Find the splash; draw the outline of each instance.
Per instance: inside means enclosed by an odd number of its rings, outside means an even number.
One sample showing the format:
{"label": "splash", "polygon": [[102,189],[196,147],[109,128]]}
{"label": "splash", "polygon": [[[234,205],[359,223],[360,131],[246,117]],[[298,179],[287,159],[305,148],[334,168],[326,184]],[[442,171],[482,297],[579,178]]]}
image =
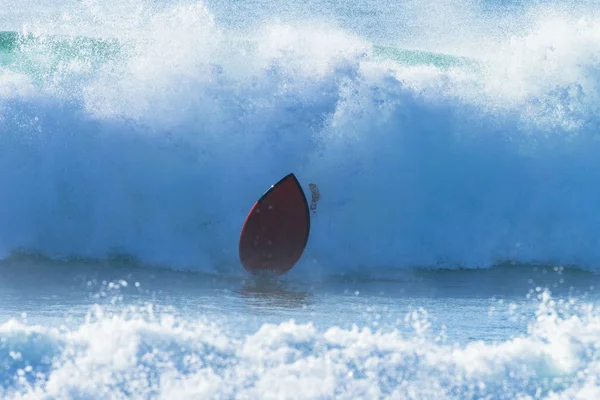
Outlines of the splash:
{"label": "splash", "polygon": [[[144,263],[238,274],[237,241],[247,208],[266,188],[289,172],[294,172],[309,191],[308,183],[317,183],[321,196],[305,256],[293,273],[314,275],[418,266],[487,267],[502,262],[566,264],[594,270],[600,261],[600,235],[597,142],[597,17],[554,16],[507,40],[491,54],[467,58],[418,52],[388,52],[348,30],[311,22],[263,25],[250,37],[240,37],[218,23],[209,8],[200,3],[155,7],[135,2],[122,3],[128,12],[112,12],[98,1],[60,17],[30,25],[15,43],[0,71],[0,251],[4,257],[16,251],[42,253],[51,257],[108,258],[115,254],[128,254]],[[81,40],[83,30],[97,39]]]}
{"label": "splash", "polygon": [[230,332],[226,325],[204,320],[190,321],[149,306],[127,309],[116,315],[96,305],[81,325],[69,329],[30,325],[25,322],[9,321],[0,326],[1,358],[5,367],[1,373],[3,398],[136,398],[282,398],[396,398],[401,397],[450,399],[493,398],[590,399],[598,394],[598,340],[600,333],[600,321],[597,310],[590,305],[567,299],[554,299],[548,292],[540,291],[534,294],[538,307],[525,334],[500,342],[470,342],[462,345],[447,343],[443,332],[433,332],[425,310],[417,310],[406,315],[403,323],[409,330],[374,330],[364,327],[318,329],[311,324],[298,324],[292,320],[278,324],[265,324],[255,332],[241,335]]}

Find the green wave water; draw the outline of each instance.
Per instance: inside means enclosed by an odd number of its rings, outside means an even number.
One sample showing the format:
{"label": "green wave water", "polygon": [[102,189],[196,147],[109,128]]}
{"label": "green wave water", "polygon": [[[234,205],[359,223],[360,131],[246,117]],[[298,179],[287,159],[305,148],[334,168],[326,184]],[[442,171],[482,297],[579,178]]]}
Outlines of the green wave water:
{"label": "green wave water", "polygon": [[107,62],[122,58],[124,48],[118,40],[87,37],[83,36],[62,36],[23,34],[12,31],[0,31],[0,66],[15,72],[25,73],[37,83],[42,83],[47,76],[58,71],[70,62],[82,63],[94,69]]}
{"label": "green wave water", "polygon": [[392,47],[375,45],[373,48],[373,57],[380,60],[390,60],[402,65],[409,66],[429,65],[445,70],[456,67],[471,67],[476,65],[476,60],[465,57],[451,55],[418,50],[404,49],[400,49]]}
{"label": "green wave water", "polygon": [[[123,59],[131,48],[125,43],[117,39],[110,39],[81,36],[65,36],[22,34],[13,31],[0,31],[0,67],[8,68],[13,71],[23,72],[38,81],[45,78],[46,74],[56,72],[66,63],[75,61],[81,63],[87,63],[90,67],[95,68],[105,63]],[[401,49],[388,46],[373,45],[368,59],[376,61],[386,61],[395,63],[401,66],[409,66],[430,65],[442,70],[458,67],[472,67],[478,65],[475,60],[459,56],[409,49]],[[236,40],[225,44],[235,51],[253,52],[257,51],[257,43],[249,40]]]}

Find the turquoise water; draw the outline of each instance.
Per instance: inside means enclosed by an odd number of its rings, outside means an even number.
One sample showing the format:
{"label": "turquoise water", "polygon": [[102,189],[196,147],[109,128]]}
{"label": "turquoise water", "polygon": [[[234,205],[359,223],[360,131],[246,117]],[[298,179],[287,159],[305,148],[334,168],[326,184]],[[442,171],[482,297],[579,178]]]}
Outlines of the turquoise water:
{"label": "turquoise water", "polygon": [[[593,2],[396,1],[230,2],[59,1],[52,5],[12,1],[0,11],[0,387],[2,398],[121,399],[381,398],[440,399],[598,399],[599,278],[600,248],[598,129],[598,66],[600,18]],[[240,228],[253,202],[272,184],[293,171],[308,193],[308,183],[317,183],[321,196],[306,250],[296,268],[277,280],[257,280],[242,269],[236,254]]]}

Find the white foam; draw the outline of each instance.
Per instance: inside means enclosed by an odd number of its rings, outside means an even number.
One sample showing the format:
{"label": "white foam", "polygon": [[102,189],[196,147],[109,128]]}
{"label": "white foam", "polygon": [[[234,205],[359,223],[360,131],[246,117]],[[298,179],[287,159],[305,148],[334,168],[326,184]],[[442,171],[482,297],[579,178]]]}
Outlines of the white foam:
{"label": "white foam", "polygon": [[[3,371],[4,398],[179,398],[285,398],[303,399],[326,398],[477,398],[481,397],[561,399],[566,398],[591,399],[600,391],[595,378],[599,371],[597,344],[600,337],[600,320],[597,310],[590,305],[554,301],[547,293],[541,293],[539,307],[526,334],[498,343],[471,342],[463,345],[452,344],[435,338],[434,332],[417,328],[413,334],[396,331],[373,331],[368,328],[343,329],[335,326],[323,330],[291,321],[279,324],[265,324],[256,332],[241,336],[204,320],[190,321],[165,313],[155,314],[151,309],[131,310],[120,315],[105,314],[101,308],[96,308],[85,323],[73,329],[53,329],[11,321],[0,326],[0,335],[3,345],[0,355],[6,367]],[[421,316],[407,316],[407,322],[428,326]]]}
{"label": "white foam", "polygon": [[[596,52],[597,21],[592,14],[575,29],[567,21],[533,28],[473,67],[400,66],[390,61],[379,63],[370,58],[370,43],[346,31],[311,24],[270,24],[256,34],[257,42],[234,42],[232,36],[215,22],[210,11],[200,3],[154,9],[142,7],[126,21],[103,15],[103,3],[94,3],[96,30],[125,36],[115,59],[91,60],[83,55],[67,58],[23,80],[15,71],[3,81],[0,102],[0,187],[11,189],[0,191],[0,242],[5,253],[24,249],[58,257],[70,255],[103,258],[114,253],[128,253],[150,264],[241,273],[237,256],[238,231],[251,205],[272,183],[293,170],[304,184],[317,183],[322,194],[305,257],[293,273],[316,276],[358,270],[425,265],[485,267],[504,260],[572,264],[594,270],[600,260],[596,181],[600,178],[597,157]],[[59,41],[42,35],[42,40],[25,46],[22,54],[53,64]],[[75,23],[60,26],[83,30],[89,22],[81,13]],[[544,61],[549,44],[557,49]],[[556,37],[549,26],[569,35]]]}

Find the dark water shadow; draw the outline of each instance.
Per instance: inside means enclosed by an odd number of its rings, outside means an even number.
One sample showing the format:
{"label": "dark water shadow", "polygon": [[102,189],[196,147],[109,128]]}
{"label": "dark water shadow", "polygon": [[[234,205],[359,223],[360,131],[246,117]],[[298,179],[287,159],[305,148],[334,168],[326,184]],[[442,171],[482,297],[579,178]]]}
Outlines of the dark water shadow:
{"label": "dark water shadow", "polygon": [[43,294],[51,294],[55,296],[83,297],[100,293],[109,289],[118,290],[123,294],[135,295],[165,293],[181,295],[239,284],[239,280],[228,281],[213,275],[189,271],[175,271],[165,268],[147,266],[125,259],[91,260],[80,259],[56,260],[41,256],[28,254],[10,257],[0,261],[0,293],[37,296]]}
{"label": "dark water shadow", "polygon": [[326,278],[320,282],[313,283],[314,292],[341,293],[404,298],[488,298],[496,296],[513,297],[523,297],[532,291],[549,290],[554,296],[595,296],[600,286],[600,274],[573,267],[506,263],[487,268],[473,269],[425,268],[392,268],[374,271],[377,275],[371,276],[363,271],[355,273],[350,272]]}
{"label": "dark water shadow", "polygon": [[64,298],[74,299],[89,297],[93,300],[115,282],[120,286],[112,290],[131,298],[161,299],[181,297],[185,298],[218,296],[224,293],[230,293],[244,300],[245,304],[253,307],[304,308],[314,304],[315,296],[321,299],[345,293],[388,297],[437,298],[489,298],[494,296],[521,297],[533,290],[547,289],[557,296],[595,296],[600,285],[600,274],[572,267],[512,264],[503,264],[484,269],[456,269],[426,268],[378,270],[369,274],[364,271],[357,273],[333,274],[315,279],[307,279],[290,275],[274,278],[250,276],[242,271],[228,275],[195,271],[175,271],[165,267],[150,267],[126,258],[119,258],[100,261],[92,260],[73,260],[59,261],[40,256],[30,254],[11,257],[0,262],[0,296]]}
{"label": "dark water shadow", "polygon": [[600,274],[570,267],[539,265],[509,264],[502,264],[490,268],[480,269],[422,269],[413,271],[411,278],[404,286],[403,291],[404,295],[417,296],[467,298],[488,298],[492,296],[521,297],[532,291],[546,290],[557,296],[578,296],[594,294],[600,283]]}
{"label": "dark water shadow", "polygon": [[201,310],[209,304],[216,304],[220,301],[235,303],[235,298],[241,299],[244,305],[257,309],[276,308],[284,309],[305,308],[311,305],[312,299],[308,289],[284,277],[257,277],[243,274],[224,276],[195,271],[177,271],[169,269],[142,265],[128,259],[90,260],[53,260],[45,257],[28,254],[13,257],[0,261],[0,306],[4,303],[17,304],[18,301],[29,301],[35,304],[64,304],[85,305],[109,303],[117,296],[121,304],[150,302],[156,304],[185,306]]}
{"label": "dark water shadow", "polygon": [[248,306],[256,308],[281,308],[290,309],[305,308],[309,306],[314,302],[310,291],[301,288],[288,281],[282,279],[276,278],[250,277],[242,282],[241,287],[233,292],[245,300]]}

